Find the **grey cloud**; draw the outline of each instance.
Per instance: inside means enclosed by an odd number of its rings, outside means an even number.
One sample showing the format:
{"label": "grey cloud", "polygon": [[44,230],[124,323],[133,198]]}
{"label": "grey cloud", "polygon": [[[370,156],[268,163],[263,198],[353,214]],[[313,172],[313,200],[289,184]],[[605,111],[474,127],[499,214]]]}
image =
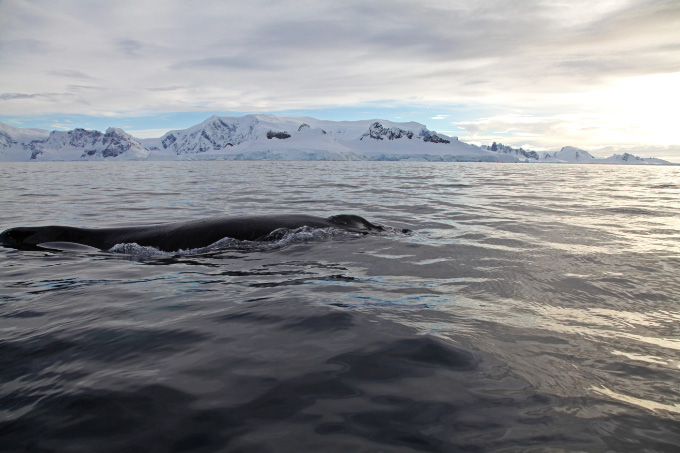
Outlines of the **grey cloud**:
{"label": "grey cloud", "polygon": [[184,61],[177,63],[173,66],[176,69],[185,69],[198,68],[202,69],[209,68],[223,69],[258,70],[275,70],[279,65],[270,58],[249,54],[250,55],[230,56],[218,56],[195,59]]}
{"label": "grey cloud", "polygon": [[74,79],[89,80],[100,80],[98,79],[78,70],[61,70],[57,71],[49,71],[48,73],[51,75],[61,77]]}
{"label": "grey cloud", "polygon": [[44,96],[45,95],[35,94],[13,93],[4,93],[0,94],[0,100],[9,100],[28,99],[36,97]]}
{"label": "grey cloud", "polygon": [[11,40],[0,43],[0,48],[4,51],[10,51],[24,53],[32,53],[45,54],[55,49],[50,43],[32,38]]}
{"label": "grey cloud", "polygon": [[121,52],[129,56],[139,56],[140,52],[147,46],[145,44],[137,40],[131,39],[117,39],[115,43],[116,48]]}
{"label": "grey cloud", "polygon": [[541,24],[531,23],[529,17],[514,21],[509,18],[477,16],[471,11],[444,10],[413,3],[382,5],[372,4],[351,5],[333,15],[325,13],[321,18],[310,21],[303,18],[286,19],[269,22],[251,31],[248,42],[302,54],[312,51],[325,52],[362,52],[374,59],[402,59],[406,57],[420,61],[477,57],[482,52],[498,55],[522,41],[533,41],[530,35],[540,33]]}
{"label": "grey cloud", "polygon": [[153,87],[147,88],[147,91],[158,92],[164,92],[175,91],[183,89],[183,87],[179,86],[168,86],[164,87]]}
{"label": "grey cloud", "polygon": [[455,125],[473,135],[486,134],[498,134],[511,132],[516,134],[545,135],[558,132],[566,122],[552,118],[539,118],[522,118],[506,120],[504,119],[490,118],[472,122],[461,122],[455,123]]}
{"label": "grey cloud", "polygon": [[[547,72],[557,75],[576,77],[582,77],[587,79],[600,78],[610,78],[616,76],[637,76],[652,73],[668,73],[680,71],[680,60],[675,60],[674,55],[679,50],[667,45],[645,47],[637,50],[627,49],[615,52],[574,55],[563,55],[560,60],[549,67]],[[636,54],[636,58],[631,58],[631,54]]]}
{"label": "grey cloud", "polygon": [[72,96],[67,93],[11,93],[0,93],[0,100],[6,101],[9,100],[15,100],[32,99],[43,98],[52,99],[57,97]]}
{"label": "grey cloud", "polygon": [[106,89],[103,87],[94,86],[80,85],[68,85],[67,88],[72,91],[102,91]]}
{"label": "grey cloud", "polygon": [[[171,0],[154,1],[122,0],[103,4],[74,0],[53,0],[33,9],[15,2],[24,19],[8,28],[0,27],[2,42],[0,84],[18,93],[6,93],[3,99],[44,90],[73,92],[58,108],[79,112],[84,101],[93,106],[88,112],[183,110],[267,110],[370,103],[468,105],[487,107],[489,117],[500,118],[504,112],[553,117],[562,114],[601,109],[606,100],[588,94],[608,91],[618,76],[649,75],[680,71],[680,41],[677,36],[678,0],[631,0],[616,2],[529,0],[510,2],[503,0],[358,0],[301,2],[296,0],[232,2],[206,1],[199,3]],[[519,121],[515,124],[466,124],[470,132],[512,127],[527,133],[556,132],[557,124],[529,124]],[[47,94],[26,95],[25,111],[58,107],[56,102],[27,101]],[[115,83],[105,85],[91,74],[106,74]],[[3,64],[16,58],[21,47],[21,66]],[[10,103],[14,113],[24,108],[19,101]],[[130,65],[130,57],[143,58],[139,65]],[[49,44],[34,37],[51,36]]]}
{"label": "grey cloud", "polygon": [[633,35],[655,34],[665,28],[677,37],[677,19],[680,15],[680,3],[675,0],[651,0],[642,2],[621,2],[619,9],[614,13],[585,24],[577,31],[591,38],[600,38],[629,37]]}

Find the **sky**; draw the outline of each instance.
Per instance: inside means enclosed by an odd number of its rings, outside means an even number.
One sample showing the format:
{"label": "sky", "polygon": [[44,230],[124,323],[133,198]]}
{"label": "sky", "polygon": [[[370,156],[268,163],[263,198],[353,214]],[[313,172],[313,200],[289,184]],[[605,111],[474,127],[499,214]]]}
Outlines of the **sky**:
{"label": "sky", "polygon": [[435,130],[474,144],[497,142],[526,149],[557,150],[564,146],[576,146],[602,157],[623,151],[680,162],[680,0],[523,0],[297,1],[121,0],[102,2],[71,0],[0,0],[0,121],[17,126],[61,130],[79,127],[102,130],[115,125],[140,138],[161,136],[165,131],[189,127],[213,115],[238,116],[249,113],[269,113],[334,120],[381,119],[393,121],[417,121]]}

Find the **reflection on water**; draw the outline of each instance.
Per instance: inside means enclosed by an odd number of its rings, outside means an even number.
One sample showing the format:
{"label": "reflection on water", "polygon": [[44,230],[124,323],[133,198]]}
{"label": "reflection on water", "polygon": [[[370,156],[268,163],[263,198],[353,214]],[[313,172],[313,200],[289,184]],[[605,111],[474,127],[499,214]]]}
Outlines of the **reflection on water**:
{"label": "reflection on water", "polygon": [[272,248],[218,247],[189,254],[117,253],[69,247],[32,251],[0,250],[0,438],[4,451],[48,450],[341,451],[543,451],[673,451],[680,442],[680,361],[680,313],[677,296],[680,292],[680,171],[674,167],[650,168],[608,166],[301,162],[163,162],[159,163],[11,163],[0,166],[0,228],[24,225],[64,224],[93,227],[150,224],[223,215],[298,213],[321,215],[354,213],[380,224],[414,231],[353,238],[306,234]]}

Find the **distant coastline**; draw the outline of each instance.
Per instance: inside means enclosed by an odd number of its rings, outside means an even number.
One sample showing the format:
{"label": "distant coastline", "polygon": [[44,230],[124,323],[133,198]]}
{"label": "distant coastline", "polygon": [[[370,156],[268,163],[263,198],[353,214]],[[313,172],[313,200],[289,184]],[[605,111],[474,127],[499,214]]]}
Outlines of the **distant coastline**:
{"label": "distant coastline", "polygon": [[118,128],[110,128],[103,132],[92,130],[49,131],[40,129],[26,129],[0,123],[0,161],[65,161],[142,160],[161,161],[186,160],[281,160],[304,161],[392,161],[546,163],[639,165],[679,165],[662,159],[640,157],[629,153],[615,154],[606,158],[596,158],[585,150],[569,146],[551,152],[526,150],[495,143],[483,146],[476,146],[428,129],[425,125],[414,122],[397,122],[375,119],[355,121],[331,121],[312,118],[295,118],[270,115],[247,115],[239,117],[213,116],[190,128],[170,131],[158,138],[139,139]]}

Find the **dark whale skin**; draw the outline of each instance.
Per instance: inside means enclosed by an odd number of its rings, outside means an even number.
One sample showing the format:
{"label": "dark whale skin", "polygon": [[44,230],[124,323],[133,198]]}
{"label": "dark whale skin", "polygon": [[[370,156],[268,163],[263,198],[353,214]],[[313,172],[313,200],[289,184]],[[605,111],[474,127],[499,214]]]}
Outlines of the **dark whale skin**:
{"label": "dark whale skin", "polygon": [[279,229],[294,229],[306,226],[312,228],[336,228],[351,232],[366,234],[377,231],[384,231],[383,227],[371,223],[362,217],[355,215],[342,214],[325,218],[308,215],[273,215],[215,218],[147,226],[111,228],[85,228],[62,226],[19,227],[7,229],[0,234],[0,245],[20,249],[35,249],[39,244],[51,242],[67,242],[85,245],[103,250],[107,250],[120,243],[136,243],[142,246],[150,246],[166,252],[199,248],[207,246],[227,237],[239,240],[260,241],[279,239],[281,235],[271,234]]}

